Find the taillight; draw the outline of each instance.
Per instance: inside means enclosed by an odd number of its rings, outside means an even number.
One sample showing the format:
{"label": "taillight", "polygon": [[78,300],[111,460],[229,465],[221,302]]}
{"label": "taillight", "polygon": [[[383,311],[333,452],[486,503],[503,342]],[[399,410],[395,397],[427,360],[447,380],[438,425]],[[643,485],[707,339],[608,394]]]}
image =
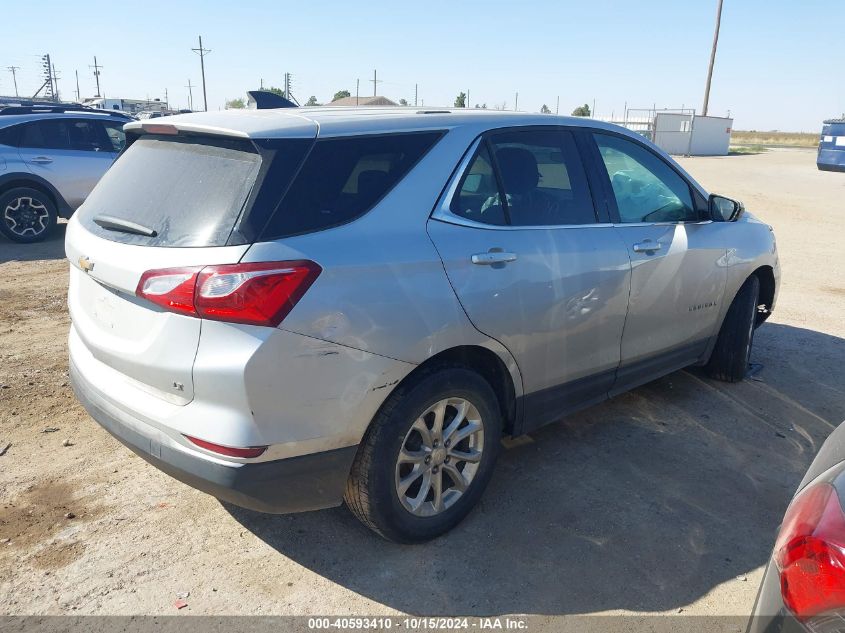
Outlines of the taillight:
{"label": "taillight", "polygon": [[190,436],[184,436],[194,444],[209,451],[222,455],[241,458],[252,458],[260,456],[267,450],[268,446],[259,446],[240,448],[225,446],[216,444]]}
{"label": "taillight", "polygon": [[172,311],[196,316],[194,301],[194,295],[197,276],[202,267],[194,267],[190,268],[177,268],[154,270],[143,273],[136,290],[136,295],[142,297],[167,309]]}
{"label": "taillight", "polygon": [[782,597],[787,608],[801,620],[845,607],[845,517],[835,488],[830,483],[821,483],[808,488],[795,499],[787,511],[775,547],[774,559],[780,573]]}
{"label": "taillight", "polygon": [[307,260],[294,261],[233,264],[199,267],[164,269],[145,272],[139,281],[136,294],[171,311],[213,320],[275,327],[285,318],[321,272],[319,265]]}

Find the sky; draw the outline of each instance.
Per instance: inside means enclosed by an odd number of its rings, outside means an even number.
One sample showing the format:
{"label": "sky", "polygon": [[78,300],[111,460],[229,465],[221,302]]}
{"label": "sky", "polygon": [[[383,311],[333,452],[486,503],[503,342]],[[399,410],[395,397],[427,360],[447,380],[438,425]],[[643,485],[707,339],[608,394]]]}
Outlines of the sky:
{"label": "sky", "polygon": [[[378,93],[413,104],[416,84],[420,106],[452,106],[457,93],[469,91],[469,103],[513,109],[518,95],[518,110],[539,111],[543,104],[566,115],[585,102],[600,116],[621,116],[625,108],[695,108],[700,114],[718,0],[520,0],[382,1],[188,0],[128,2],[102,1],[0,0],[4,36],[0,40],[0,94],[15,94],[8,66],[16,66],[19,94],[30,97],[41,84],[41,55],[49,53],[58,73],[61,97],[75,99],[77,70],[82,98],[96,94],[92,65],[96,54],[101,70],[101,91],[107,98],[165,98],[165,89],[172,107],[189,107],[188,80],[193,84],[193,109],[202,109],[200,58],[192,51],[200,34],[210,53],[205,57],[208,110],[223,109],[226,100],[243,96],[263,84],[282,87],[286,71],[292,73],[292,93],[302,104],[313,94],[321,104],[342,88],[354,93],[359,79],[361,95],[373,95],[373,70],[378,70]],[[734,129],[819,132],[821,120],[845,113],[845,50],[839,30],[845,21],[845,0],[725,0],[708,113],[734,117]]]}

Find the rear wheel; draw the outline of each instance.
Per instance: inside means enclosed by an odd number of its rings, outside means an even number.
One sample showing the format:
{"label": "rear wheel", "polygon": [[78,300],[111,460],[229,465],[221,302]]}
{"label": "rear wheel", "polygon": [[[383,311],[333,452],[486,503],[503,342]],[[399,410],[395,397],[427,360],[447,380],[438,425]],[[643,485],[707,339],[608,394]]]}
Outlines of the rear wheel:
{"label": "rear wheel", "polygon": [[48,195],[37,189],[26,187],[17,187],[0,194],[0,232],[13,241],[24,243],[30,243],[43,240],[50,234],[56,224],[57,216],[55,205]]}
{"label": "rear wheel", "polygon": [[345,496],[346,504],[363,523],[390,541],[410,543],[429,540],[446,532],[462,520],[479,499],[490,478],[499,448],[501,421],[497,399],[490,385],[476,373],[461,367],[450,367],[423,375],[392,393],[374,420],[359,449],[347,485]]}
{"label": "rear wheel", "polygon": [[714,378],[728,382],[739,382],[747,375],[756,321],[760,285],[757,277],[753,275],[745,281],[734,299],[727,313],[710,359],[706,368],[709,374]]}

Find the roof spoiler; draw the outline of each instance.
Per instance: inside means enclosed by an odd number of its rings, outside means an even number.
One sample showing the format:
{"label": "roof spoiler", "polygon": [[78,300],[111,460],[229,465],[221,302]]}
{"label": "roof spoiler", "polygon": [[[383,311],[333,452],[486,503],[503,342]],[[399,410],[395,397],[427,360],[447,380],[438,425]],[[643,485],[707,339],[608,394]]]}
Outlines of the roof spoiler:
{"label": "roof spoiler", "polygon": [[261,90],[248,91],[248,109],[264,109],[294,108],[299,106],[287,99],[273,92]]}

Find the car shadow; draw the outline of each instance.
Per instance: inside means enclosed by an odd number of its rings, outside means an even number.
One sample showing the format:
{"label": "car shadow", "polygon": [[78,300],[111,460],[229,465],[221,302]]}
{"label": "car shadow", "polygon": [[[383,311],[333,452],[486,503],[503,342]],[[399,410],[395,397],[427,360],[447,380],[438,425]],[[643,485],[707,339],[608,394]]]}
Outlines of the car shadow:
{"label": "car shadow", "polygon": [[60,221],[48,238],[43,241],[30,244],[25,244],[14,242],[0,234],[0,264],[12,261],[54,260],[65,258],[64,242],[67,224]]}
{"label": "car shadow", "polygon": [[515,613],[548,614],[594,613],[610,610],[671,611],[698,599],[723,582],[736,582],[766,562],[786,505],[823,439],[845,415],[845,340],[814,331],[768,323],[757,332],[753,361],[764,366],[754,379],[731,385],[712,380],[696,369],[678,372],[531,434],[532,441],[503,452],[492,481],[478,508],[454,531],[425,545],[401,546],[385,542],[361,526],[345,508],[286,516],[265,515],[226,505],[234,518],[282,555],[348,589],[394,609],[414,614],[483,615]]}

